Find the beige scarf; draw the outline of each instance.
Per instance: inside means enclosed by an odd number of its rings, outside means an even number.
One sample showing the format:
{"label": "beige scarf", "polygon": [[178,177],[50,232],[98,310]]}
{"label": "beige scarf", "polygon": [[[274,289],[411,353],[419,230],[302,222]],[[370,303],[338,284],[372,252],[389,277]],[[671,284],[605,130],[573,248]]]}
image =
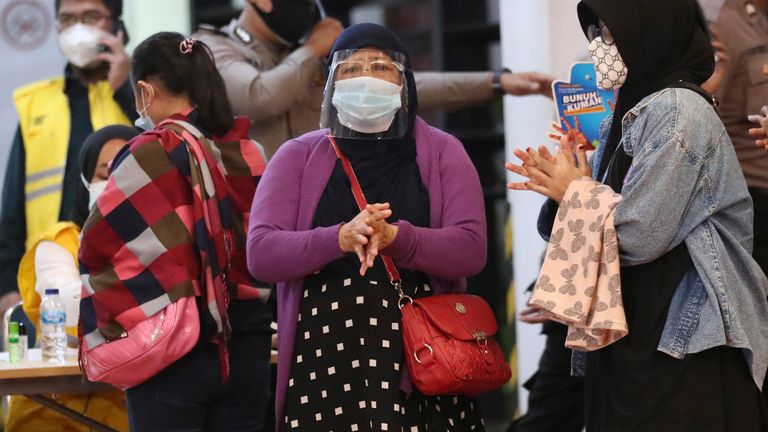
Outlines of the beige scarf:
{"label": "beige scarf", "polygon": [[614,209],[623,198],[609,187],[586,177],[571,183],[560,205],[548,247],[546,257],[528,305],[541,309],[548,318],[569,325],[566,347],[578,350],[592,351],[606,346],[629,334],[622,302],[620,271],[619,250],[614,221]]}

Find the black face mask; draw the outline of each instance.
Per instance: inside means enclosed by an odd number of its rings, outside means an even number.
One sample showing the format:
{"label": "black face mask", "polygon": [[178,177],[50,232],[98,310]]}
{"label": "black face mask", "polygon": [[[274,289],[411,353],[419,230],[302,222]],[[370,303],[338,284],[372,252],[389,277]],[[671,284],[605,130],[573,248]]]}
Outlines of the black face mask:
{"label": "black face mask", "polygon": [[270,13],[266,13],[253,3],[249,2],[254,8],[267,25],[276,35],[287,43],[295,46],[311,29],[318,20],[319,16],[315,2],[312,0],[273,0],[273,8]]}

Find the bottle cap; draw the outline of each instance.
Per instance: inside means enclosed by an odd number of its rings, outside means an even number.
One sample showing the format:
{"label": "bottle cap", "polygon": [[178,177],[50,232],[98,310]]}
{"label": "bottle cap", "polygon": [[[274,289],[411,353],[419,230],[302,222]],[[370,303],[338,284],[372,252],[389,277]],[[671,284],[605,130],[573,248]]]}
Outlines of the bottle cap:
{"label": "bottle cap", "polygon": [[55,288],[50,288],[45,290],[45,295],[59,295],[59,289]]}
{"label": "bottle cap", "polygon": [[20,322],[18,326],[18,334],[21,336],[26,336],[27,334],[27,330],[26,326],[22,323]]}
{"label": "bottle cap", "polygon": [[9,334],[14,334],[18,335],[19,333],[19,323],[14,321],[13,321],[11,322],[10,323],[9,329]]}

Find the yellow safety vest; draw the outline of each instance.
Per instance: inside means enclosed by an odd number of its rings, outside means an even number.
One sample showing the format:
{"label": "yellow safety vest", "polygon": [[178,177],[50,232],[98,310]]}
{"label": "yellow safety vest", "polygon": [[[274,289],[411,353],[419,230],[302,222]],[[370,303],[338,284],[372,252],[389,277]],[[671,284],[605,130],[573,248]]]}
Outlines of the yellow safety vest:
{"label": "yellow safety vest", "polygon": [[[58,221],[61,203],[63,182],[66,165],[71,123],[68,98],[64,91],[65,83],[64,76],[24,86],[14,91],[13,97],[18,114],[24,146],[26,162],[25,196],[26,208],[26,249],[30,247],[46,229]],[[88,89],[91,121],[94,130],[114,124],[130,124],[130,121],[113,98],[114,94],[106,80],[90,85]]]}

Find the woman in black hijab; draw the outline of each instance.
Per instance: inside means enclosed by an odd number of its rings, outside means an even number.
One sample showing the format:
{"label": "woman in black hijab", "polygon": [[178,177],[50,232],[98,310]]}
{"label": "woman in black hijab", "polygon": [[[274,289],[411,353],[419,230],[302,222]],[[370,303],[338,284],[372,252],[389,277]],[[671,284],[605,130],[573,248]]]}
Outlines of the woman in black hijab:
{"label": "woman in black hijab", "polygon": [[76,193],[75,200],[76,200],[71,220],[81,228],[88,216],[93,202],[105,186],[108,175],[108,165],[116,155],[125,145],[129,141],[138,135],[139,131],[133,127],[122,125],[111,125],[98,130],[89,135],[84,142],[79,157],[81,172],[81,184]]}
{"label": "woman in black hijab", "polygon": [[616,109],[605,138],[587,170],[585,154],[564,149],[554,158],[544,149],[517,154],[523,165],[507,164],[510,170],[529,179],[526,183],[510,183],[510,189],[535,191],[550,198],[539,219],[543,237],[548,239],[558,205],[572,181],[588,174],[611,187],[624,198],[615,209],[615,224],[621,256],[621,294],[630,334],[617,342],[586,355],[586,420],[588,432],[663,431],[719,432],[768,430],[768,415],[758,387],[768,365],[768,281],[751,258],[752,218],[751,202],[732,147],[715,110],[712,97],[699,86],[711,76],[714,68],[714,54],[703,17],[694,0],[582,0],[578,6],[579,19],[590,44],[600,86],[606,89],[620,88]]}
{"label": "woman in black hijab", "polygon": [[671,87],[686,87],[699,93],[710,101],[712,97],[699,87],[714,73],[714,53],[703,16],[695,0],[674,1],[656,0],[618,2],[609,0],[583,0],[578,5],[579,20],[586,35],[590,26],[599,26],[601,21],[611,32],[630,71],[625,84],[621,87],[604,152],[596,178],[601,178],[610,163],[617,164],[616,175],[629,168],[629,161],[624,151],[616,152],[622,137],[621,122],[625,115],[644,98],[660,90]]}
{"label": "woman in black hijab", "polygon": [[[404,350],[398,296],[380,259],[375,258],[379,251],[392,258],[399,270],[405,292],[414,297],[466,290],[466,279],[485,266],[486,234],[484,207],[478,175],[459,140],[430,126],[416,116],[416,89],[408,56],[399,40],[387,28],[374,24],[358,24],[343,31],[332,49],[321,124],[327,127],[283,144],[269,164],[255,194],[249,226],[248,258],[250,273],[261,280],[277,283],[279,352],[276,404],[277,419],[285,431],[333,430],[356,431],[480,431],[485,430],[477,403],[468,396],[428,396],[411,387],[408,375]],[[342,155],[349,159],[369,206],[360,211],[341,161]]]}

